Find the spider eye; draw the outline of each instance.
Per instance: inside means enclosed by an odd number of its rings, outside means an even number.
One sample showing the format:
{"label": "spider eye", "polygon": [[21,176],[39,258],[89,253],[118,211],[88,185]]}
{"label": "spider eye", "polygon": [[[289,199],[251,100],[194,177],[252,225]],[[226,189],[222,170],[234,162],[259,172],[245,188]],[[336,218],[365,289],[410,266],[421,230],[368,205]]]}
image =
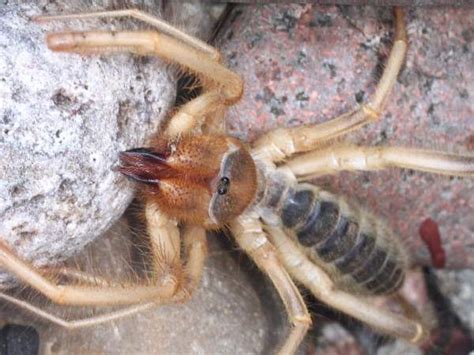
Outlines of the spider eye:
{"label": "spider eye", "polygon": [[217,189],[218,194],[221,195],[225,195],[228,191],[230,186],[230,182],[229,178],[225,177],[222,177],[219,182]]}

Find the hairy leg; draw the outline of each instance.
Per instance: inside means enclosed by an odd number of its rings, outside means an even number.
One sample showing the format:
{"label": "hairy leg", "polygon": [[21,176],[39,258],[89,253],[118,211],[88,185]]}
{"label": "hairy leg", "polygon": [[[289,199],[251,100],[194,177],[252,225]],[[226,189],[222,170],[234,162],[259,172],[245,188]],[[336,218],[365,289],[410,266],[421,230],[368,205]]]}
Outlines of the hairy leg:
{"label": "hairy leg", "polygon": [[408,44],[404,21],[404,15],[401,8],[395,8],[395,37],[393,46],[384,71],[373,95],[368,102],[357,109],[353,110],[326,122],[319,124],[286,129],[276,129],[259,138],[254,144],[253,155],[276,162],[282,160],[296,153],[312,150],[322,143],[348,133],[374,121],[378,120],[385,106],[404,60]]}
{"label": "hairy leg", "polygon": [[206,232],[203,227],[186,225],[183,229],[183,241],[185,252],[185,258],[187,261],[183,269],[183,279],[173,299],[173,302],[185,302],[190,298],[199,285],[203,274],[205,260],[208,254]]}
{"label": "hairy leg", "polygon": [[98,285],[107,287],[110,286],[117,286],[120,284],[100,276],[94,275],[84,271],[69,267],[47,267],[45,268],[41,268],[41,273],[46,274],[60,276],[65,278],[69,280],[84,284],[93,285]]}
{"label": "hairy leg", "polygon": [[242,215],[230,226],[238,244],[254,261],[263,272],[268,275],[276,288],[285,306],[289,316],[290,321],[294,326],[280,351],[281,354],[291,354],[295,353],[303,339],[311,323],[311,319],[300,293],[276,255],[276,251],[269,241],[261,228],[261,224],[258,219],[250,216]]}
{"label": "hairy leg", "polygon": [[99,324],[108,323],[146,310],[156,306],[156,302],[151,302],[134,305],[104,314],[83,319],[73,320],[66,320],[51,313],[47,312],[40,308],[28,302],[2,292],[0,292],[0,299],[10,303],[19,308],[30,313],[39,318],[45,320],[69,330],[91,327]]}
{"label": "hairy leg", "polygon": [[175,293],[178,287],[181,275],[179,231],[175,221],[170,220],[158,211],[157,207],[152,204],[147,204],[145,210],[148,231],[152,247],[154,273],[152,283],[126,284],[106,287],[98,285],[92,286],[61,285],[44,275],[30,264],[22,260],[17,256],[4,244],[0,244],[0,265],[19,279],[43,294],[57,304],[82,305],[104,305],[108,306],[138,303],[156,299],[157,302],[169,300]]}
{"label": "hairy leg", "polygon": [[206,43],[195,37],[191,36],[171,25],[165,21],[159,18],[137,9],[125,9],[121,10],[101,11],[96,12],[72,14],[60,15],[53,15],[37,16],[33,19],[38,22],[57,21],[65,21],[73,19],[109,18],[131,17],[144,22],[153,26],[161,32],[165,33],[188,45],[192,46],[206,54],[212,59],[219,62],[221,57],[219,52],[214,48]]}
{"label": "hairy leg", "polygon": [[384,333],[394,336],[402,338],[414,343],[418,343],[426,334],[422,323],[385,310],[376,308],[366,300],[345,292],[339,291],[326,273],[308,259],[304,254],[284,232],[278,228],[267,226],[265,227],[269,232],[269,237],[278,252],[280,259],[294,279],[296,279],[311,291],[314,296],[326,304],[351,316],[363,322]]}
{"label": "hairy leg", "polygon": [[[187,300],[195,290],[201,279],[205,258],[207,254],[207,244],[205,230],[199,227],[191,226],[185,226],[183,232],[184,247],[187,261],[184,268],[183,277],[183,282],[181,282],[174,296],[164,302],[169,303],[183,302]],[[134,305],[103,314],[83,319],[73,320],[66,320],[45,311],[27,302],[1,292],[0,293],[0,298],[18,307],[31,313],[36,316],[68,329],[75,329],[88,327],[117,320],[157,306],[160,302],[160,300]],[[106,280],[86,273],[68,269],[61,268],[57,271],[67,277],[73,279],[92,285],[97,285],[97,281],[104,288]]]}
{"label": "hairy leg", "polygon": [[207,79],[211,79],[215,86],[219,88],[225,103],[232,104],[239,100],[242,94],[243,84],[239,76],[221,64],[213,60],[206,54],[171,37],[161,33],[149,31],[122,31],[118,32],[106,31],[90,31],[88,32],[67,32],[51,33],[47,35],[47,43],[50,50],[65,52],[76,52],[82,54],[111,51],[127,52],[142,55],[155,55],[165,60],[179,64],[198,76]]}
{"label": "hairy leg", "polygon": [[165,134],[170,137],[174,137],[191,132],[195,128],[201,128],[203,124],[211,118],[211,121],[216,121],[222,114],[225,108],[221,94],[216,90],[211,90],[204,93],[180,107],[178,111],[171,118],[166,129]]}
{"label": "hairy leg", "polygon": [[206,92],[183,106],[179,110],[171,119],[165,134],[172,137],[189,132],[193,128],[202,124],[205,118],[220,119],[226,106],[231,105],[239,101],[243,90],[243,83],[239,76],[220,64],[220,55],[217,50],[203,42],[175,28],[166,22],[138,10],[120,10],[92,13],[52,16],[41,16],[36,18],[37,21],[64,20],[103,17],[117,17],[130,16],[151,24],[163,33],[144,31],[131,32],[127,31],[119,32],[65,32],[48,34],[47,39],[48,46],[51,50],[84,53],[96,53],[129,52],[141,55],[156,55],[168,61],[177,63],[198,76]]}
{"label": "hairy leg", "polygon": [[344,170],[356,170],[363,171],[378,170],[393,167],[410,169],[432,173],[453,176],[467,176],[474,177],[474,155],[464,155],[452,154],[436,151],[399,147],[373,147],[351,146],[335,146],[320,150],[316,150],[289,160],[282,167],[283,169],[288,168],[300,179],[310,179],[317,176],[328,174],[334,174]]}

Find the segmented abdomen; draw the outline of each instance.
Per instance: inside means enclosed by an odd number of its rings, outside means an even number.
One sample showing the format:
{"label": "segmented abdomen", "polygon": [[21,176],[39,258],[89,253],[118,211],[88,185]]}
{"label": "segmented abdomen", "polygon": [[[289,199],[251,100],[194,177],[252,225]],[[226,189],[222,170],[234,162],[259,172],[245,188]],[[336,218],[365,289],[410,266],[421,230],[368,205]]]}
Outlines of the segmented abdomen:
{"label": "segmented abdomen", "polygon": [[343,199],[309,184],[291,184],[280,178],[279,180],[267,181],[267,186],[263,200],[267,211],[271,210],[287,233],[295,239],[308,257],[315,263],[327,271],[339,288],[364,294],[378,295],[391,293],[397,290],[403,283],[407,262],[401,244],[385,226],[374,217],[355,206],[349,204]]}

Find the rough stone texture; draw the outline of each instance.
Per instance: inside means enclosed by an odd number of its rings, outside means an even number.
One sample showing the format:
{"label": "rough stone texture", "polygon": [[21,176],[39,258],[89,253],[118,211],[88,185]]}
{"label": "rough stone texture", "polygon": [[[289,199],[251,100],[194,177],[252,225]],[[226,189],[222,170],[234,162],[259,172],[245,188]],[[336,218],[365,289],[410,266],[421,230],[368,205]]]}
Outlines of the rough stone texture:
{"label": "rough stone texture", "polygon": [[[118,151],[142,145],[152,135],[174,101],[175,93],[174,77],[157,58],[141,59],[127,55],[81,57],[76,54],[54,53],[45,45],[45,33],[68,29],[94,29],[101,25],[90,21],[83,23],[74,20],[66,24],[38,24],[31,21],[30,16],[46,13],[77,12],[93,9],[87,1],[70,8],[64,5],[50,5],[42,7],[31,4],[9,4],[0,7],[0,150],[0,236],[22,256],[41,264],[67,258],[103,232],[122,214],[133,194],[131,187],[122,176],[111,169],[116,165]],[[117,23],[107,28],[123,26]]]}
{"label": "rough stone texture", "polygon": [[319,332],[317,347],[312,341],[305,341],[308,343],[305,354],[345,355],[363,355],[364,351],[360,345],[352,335],[338,323],[332,322],[328,324],[320,324],[321,328]]}
{"label": "rough stone texture", "polygon": [[450,300],[454,310],[459,316],[465,325],[470,329],[472,338],[474,338],[474,310],[473,306],[474,292],[474,270],[463,270],[458,272],[454,271],[441,271],[437,273],[437,275],[441,281],[441,291],[445,294],[451,295]]}
{"label": "rough stone texture", "polygon": [[33,327],[16,325],[7,325],[0,329],[0,353],[6,355],[33,355],[38,353],[39,343],[39,336],[37,332]]}
{"label": "rough stone texture", "polygon": [[[364,5],[383,6],[387,7],[400,6],[428,6],[430,7],[435,6],[466,7],[472,6],[471,0],[318,0],[317,3],[321,5]],[[270,0],[259,0],[257,4],[264,4],[273,3],[276,1]],[[244,3],[249,3],[247,2],[241,1]]]}
{"label": "rough stone texture", "polygon": [[[223,52],[234,70],[242,75],[246,83],[244,100],[229,112],[228,121],[229,132],[239,137],[252,140],[273,128],[321,122],[326,121],[355,107],[358,100],[365,99],[372,93],[384,59],[389,51],[393,29],[391,10],[386,8],[320,7],[309,5],[271,5],[254,8],[240,8],[241,15],[234,17],[234,23],[223,37]],[[394,145],[433,148],[445,151],[469,153],[473,151],[474,116],[472,103],[473,79],[472,64],[473,60],[472,43],[474,23],[472,9],[409,9],[407,19],[410,45],[407,60],[381,121],[351,135],[350,141],[366,145]],[[443,245],[446,250],[448,268],[474,267],[474,199],[472,179],[449,178],[403,170],[391,169],[385,171],[357,173],[348,172],[320,179],[316,183],[362,203],[385,220],[411,246],[416,262],[430,265],[429,255],[418,234],[420,223],[429,216],[439,223]]]}
{"label": "rough stone texture", "polygon": [[402,354],[419,355],[423,355],[423,351],[420,349],[408,343],[400,341],[396,341],[395,343],[383,346],[377,350],[377,355],[395,355]]}
{"label": "rough stone texture", "polygon": [[226,7],[226,5],[222,3],[215,3],[211,4],[204,1],[172,1],[168,2],[164,2],[162,11],[164,17],[174,25],[185,29],[187,33],[193,34],[202,40],[208,42],[210,41],[214,32],[214,26],[219,20]]}

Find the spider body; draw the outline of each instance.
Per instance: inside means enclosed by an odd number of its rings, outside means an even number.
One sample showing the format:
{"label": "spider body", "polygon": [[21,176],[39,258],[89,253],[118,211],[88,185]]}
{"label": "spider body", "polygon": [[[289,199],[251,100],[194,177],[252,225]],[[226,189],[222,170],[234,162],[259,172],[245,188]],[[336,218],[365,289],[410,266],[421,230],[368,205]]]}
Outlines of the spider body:
{"label": "spider body", "polygon": [[310,260],[329,273],[341,289],[362,294],[379,295],[392,293],[401,287],[408,264],[407,253],[391,231],[379,220],[342,199],[311,184],[298,184],[295,176],[290,171],[280,170],[273,165],[253,160],[250,152],[239,139],[222,136],[196,135],[183,137],[173,141],[160,141],[147,148],[134,149],[121,153],[121,165],[119,169],[123,174],[139,183],[138,188],[144,199],[152,199],[170,216],[179,220],[204,225],[208,228],[221,228],[244,212],[258,214],[268,224],[283,228],[297,243]]}
{"label": "spider body", "polygon": [[391,230],[373,216],[341,198],[310,184],[297,184],[295,176],[287,172],[274,171],[266,174],[265,194],[259,203],[259,210],[266,223],[282,227],[298,244],[301,249],[309,259],[329,273],[340,289],[361,294],[374,295],[391,294],[401,287],[408,264],[407,252]]}
{"label": "spider body", "polygon": [[244,85],[240,77],[221,64],[219,54],[215,49],[160,20],[137,10],[128,10],[46,17],[41,20],[131,16],[153,25],[158,31],[115,32],[111,31],[69,32],[49,34],[47,42],[51,50],[84,53],[124,51],[140,55],[156,55],[166,60],[175,62],[200,78],[204,93],[179,108],[170,119],[166,128],[158,133],[147,148],[135,148],[122,153],[120,171],[136,182],[144,203],[144,211],[151,248],[152,276],[143,282],[121,285],[84,273],[63,269],[55,272],[76,284],[60,284],[17,256],[8,246],[0,243],[0,264],[8,271],[58,304],[93,306],[132,305],[127,308],[105,315],[77,321],[65,321],[5,294],[1,297],[42,317],[69,328],[95,325],[164,303],[179,303],[188,299],[199,283],[206,255],[205,229],[229,228],[238,245],[272,281],[285,306],[292,328],[280,351],[285,354],[295,352],[311,324],[311,317],[295,283],[304,285],[317,299],[383,332],[418,344],[429,331],[420,317],[393,313],[388,310],[374,307],[367,295],[382,295],[395,293],[402,283],[408,264],[406,253],[393,234],[376,218],[332,194],[298,181],[323,174],[331,175],[344,170],[367,171],[395,167],[453,176],[474,176],[474,156],[400,147],[372,147],[332,144],[333,140],[379,119],[401,68],[407,48],[403,11],[397,7],[395,11],[395,39],[386,67],[374,93],[365,104],[328,121],[320,124],[271,131],[248,146],[235,138],[224,135],[218,123],[227,107],[239,102]]}

